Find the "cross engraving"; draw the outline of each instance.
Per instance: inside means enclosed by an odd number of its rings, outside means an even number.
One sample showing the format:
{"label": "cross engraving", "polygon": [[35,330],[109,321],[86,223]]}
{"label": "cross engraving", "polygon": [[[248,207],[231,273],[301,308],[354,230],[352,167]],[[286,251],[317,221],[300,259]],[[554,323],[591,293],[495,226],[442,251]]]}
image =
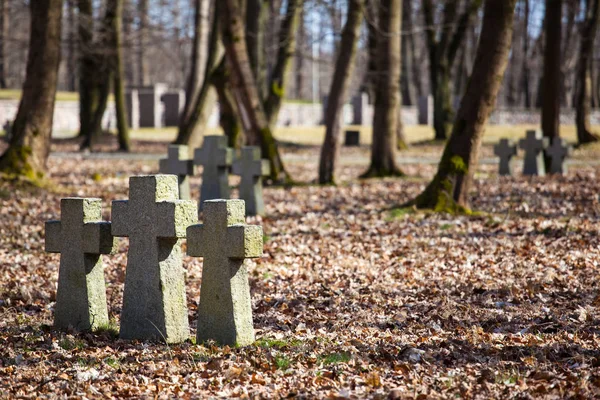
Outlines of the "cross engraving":
{"label": "cross engraving", "polygon": [[72,327],[78,330],[95,329],[109,322],[107,307],[104,273],[101,254],[112,254],[114,247],[114,239],[111,233],[111,223],[101,221],[101,199],[93,198],[66,198],[61,200],[61,221],[48,221],[45,225],[46,238],[45,245],[46,252],[61,253],[59,275],[54,316],[54,326],[59,329]]}
{"label": "cross engraving", "polygon": [[161,174],[173,174],[178,176],[179,188],[179,198],[183,200],[190,200],[190,193],[189,176],[193,175],[193,162],[189,157],[188,145],[170,145],[168,148],[168,157],[159,160],[159,170]]}
{"label": "cross engraving", "polygon": [[188,200],[178,200],[178,181],[175,175],[132,176],[129,181],[130,187],[130,200],[112,202],[112,235],[129,238],[129,246],[121,320],[120,337],[128,339],[155,340],[164,340],[168,343],[182,342],[188,339],[189,331],[185,289],[184,273],[182,262],[181,238],[185,237],[186,227],[196,222],[197,210],[195,202]]}
{"label": "cross engraving", "polygon": [[526,138],[519,140],[519,147],[525,150],[524,166],[523,173],[525,175],[532,175],[545,176],[545,166],[543,156],[543,151],[548,145],[548,139],[543,137],[541,131],[529,130],[526,134]]}
{"label": "cross engraving", "polygon": [[204,142],[202,147],[195,150],[194,157],[194,165],[203,165],[203,173],[202,177],[200,205],[199,210],[202,210],[204,201],[214,199],[229,199],[230,193],[228,179],[229,169],[232,163],[233,156],[233,152],[231,148],[227,147],[227,138],[224,136],[212,135],[204,137]]}
{"label": "cross engraving", "polygon": [[494,154],[500,158],[499,169],[499,175],[512,175],[513,171],[511,160],[517,153],[517,148],[515,144],[511,141],[507,139],[501,139],[499,143],[494,146]]}
{"label": "cross engraving", "polygon": [[262,180],[262,176],[268,175],[270,171],[268,160],[262,160],[260,148],[255,146],[247,146],[242,148],[241,157],[233,163],[233,173],[242,177],[239,188],[239,197],[245,201],[247,215],[264,215],[265,211],[263,195]]}
{"label": "cross engraving", "polygon": [[197,343],[213,340],[222,345],[233,345],[244,346],[254,342],[251,302],[247,268],[244,262],[246,258],[256,258],[262,255],[263,243],[262,226],[245,225],[244,200],[210,200],[204,204],[204,224],[191,225],[187,231],[188,243],[187,254],[196,257],[204,257],[201,292],[198,310]]}
{"label": "cross engraving", "polygon": [[557,137],[552,141],[552,145],[546,149],[546,154],[551,158],[550,171],[548,171],[552,174],[567,174],[567,167],[565,161],[566,157],[572,153],[572,147],[567,144],[565,140]]}

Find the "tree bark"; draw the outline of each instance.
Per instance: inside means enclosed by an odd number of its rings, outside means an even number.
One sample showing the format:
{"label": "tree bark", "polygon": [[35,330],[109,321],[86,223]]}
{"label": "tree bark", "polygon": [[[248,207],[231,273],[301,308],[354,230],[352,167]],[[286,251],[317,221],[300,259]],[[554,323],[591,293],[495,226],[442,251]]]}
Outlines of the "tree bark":
{"label": "tree bark", "polygon": [[546,0],[545,23],[545,37],[544,58],[543,77],[542,116],[541,128],[544,136],[552,140],[559,135],[560,96],[561,68],[561,32],[562,0]]}
{"label": "tree bark", "polygon": [[454,116],[452,104],[450,85],[452,68],[458,50],[464,41],[466,31],[472,20],[481,6],[482,0],[471,0],[466,4],[464,12],[459,15],[458,10],[459,0],[449,0],[445,2],[442,14],[441,32],[436,39],[434,11],[435,7],[432,0],[423,0],[422,6],[426,29],[426,40],[429,53],[430,81],[434,104],[434,121],[435,139],[440,140],[445,140],[452,123]]}
{"label": "tree bark", "polygon": [[217,92],[220,109],[220,124],[225,134],[228,138],[228,146],[239,150],[245,143],[245,136],[241,124],[239,111],[237,108],[229,79],[229,70],[225,58],[223,58],[213,74],[211,80]]}
{"label": "tree bark", "polygon": [[578,143],[582,144],[599,141],[600,137],[592,132],[590,121],[591,95],[592,89],[592,80],[590,68],[592,64],[593,47],[600,15],[600,0],[586,0],[585,21],[584,19],[581,35],[581,42],[579,54],[579,60],[577,72],[577,87],[575,103],[576,115],[576,122]]}
{"label": "tree bark", "polygon": [[63,0],[36,0],[29,3],[31,14],[29,49],[25,81],[17,115],[13,124],[13,134],[8,149],[0,158],[0,171],[36,180],[42,177],[46,170],[46,164],[49,153],[56,91],[58,78],[58,70],[60,62],[61,25]]}
{"label": "tree bark", "polygon": [[413,86],[414,80],[412,76],[413,72],[412,59],[409,55],[410,50],[410,42],[412,39],[412,34],[409,28],[412,25],[411,22],[412,15],[411,0],[406,0],[401,3],[403,8],[402,15],[402,26],[410,33],[406,34],[402,34],[401,41],[401,57],[402,61],[401,78],[401,91],[402,93],[401,104],[408,106],[415,104],[415,90]]}
{"label": "tree bark", "polygon": [[371,151],[371,162],[369,168],[361,177],[365,178],[372,177],[395,176],[403,175],[395,161],[399,118],[400,96],[401,50],[401,31],[402,11],[401,0],[382,0],[379,10],[379,27],[377,41],[377,77],[374,91],[375,95],[373,125],[373,139]]}
{"label": "tree bark", "polygon": [[291,65],[291,59],[296,50],[296,35],[302,8],[303,0],[288,0],[287,5],[286,15],[281,25],[279,33],[279,47],[276,62],[272,72],[267,91],[267,96],[264,102],[264,109],[270,128],[274,129],[276,124],[280,109],[285,95],[289,72]]}
{"label": "tree bark", "polygon": [[231,67],[234,94],[238,109],[247,118],[241,117],[249,143],[260,145],[263,157],[269,160],[271,170],[270,177],[274,182],[288,182],[290,178],[285,169],[279,150],[260,100],[258,89],[253,75],[250,61],[248,55],[245,36],[244,23],[238,0],[224,0],[219,3],[222,7],[222,18],[223,40],[225,47],[226,56]]}
{"label": "tree bark", "polygon": [[265,43],[266,39],[265,34],[268,23],[269,11],[269,0],[247,0],[246,10],[245,14],[246,18],[246,43],[253,74],[255,78],[260,97],[262,100],[265,96],[267,88],[267,69],[265,47]]}
{"label": "tree bark", "polygon": [[79,136],[85,138],[90,137],[95,134],[92,129],[92,120],[98,104],[98,97],[97,79],[95,46],[93,43],[93,29],[94,31],[93,6],[91,0],[78,0],[78,26],[79,48],[80,55],[79,64],[79,107],[80,127]]}
{"label": "tree bark", "polygon": [[[67,90],[74,92],[77,88],[77,58],[76,51],[78,23],[75,14],[75,0],[66,0],[68,33],[67,36],[67,54],[66,81]],[[0,51],[4,54],[2,45],[0,43]],[[2,75],[3,66],[0,66],[0,75]],[[0,3],[4,1],[6,0],[0,0]],[[0,86],[2,81],[0,77]],[[2,60],[5,57],[1,56]]]}
{"label": "tree bark", "polygon": [[130,140],[127,117],[127,112],[125,104],[124,83],[124,77],[123,54],[122,49],[123,45],[122,36],[122,28],[123,0],[107,0],[107,7],[114,7],[114,17],[112,23],[112,30],[113,66],[113,84],[114,98],[117,122],[117,128],[119,147],[119,151],[130,151]]}
{"label": "tree bark", "polygon": [[148,11],[149,13],[148,4],[148,0],[138,0],[139,25],[138,30],[138,54],[137,52],[138,60],[138,86],[146,86],[150,83],[148,67],[146,57],[145,46],[149,43],[148,32],[149,24]]}
{"label": "tree bark", "polygon": [[506,67],[512,36],[513,16],[516,0],[485,0],[482,30],[471,76],[460,105],[451,135],[446,145],[436,175],[424,191],[410,203],[420,208],[428,208],[440,212],[469,212],[468,194],[472,185],[473,175],[477,167],[481,143],[486,122],[494,106]]}
{"label": "tree bark", "polygon": [[347,20],[341,35],[340,50],[336,61],[332,83],[329,94],[325,115],[326,132],[324,142],[321,149],[319,169],[319,184],[335,184],[335,169],[339,155],[341,135],[341,115],[347,95],[347,91],[354,68],[355,63],[357,42],[363,17],[364,0],[348,0]]}
{"label": "tree bark", "polygon": [[525,107],[530,109],[531,105],[530,78],[529,69],[529,16],[530,12],[529,5],[529,0],[524,0],[524,33],[522,50],[523,54],[522,67],[522,90],[525,96]]}
{"label": "tree bark", "polygon": [[7,41],[9,29],[9,0],[0,0],[0,88],[7,88],[7,71],[8,67],[7,58]]}

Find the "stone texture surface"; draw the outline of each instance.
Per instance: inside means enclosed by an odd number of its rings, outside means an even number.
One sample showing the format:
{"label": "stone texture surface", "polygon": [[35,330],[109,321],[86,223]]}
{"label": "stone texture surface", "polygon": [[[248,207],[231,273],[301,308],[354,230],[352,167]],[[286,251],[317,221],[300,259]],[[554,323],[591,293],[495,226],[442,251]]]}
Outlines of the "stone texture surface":
{"label": "stone texture surface", "polygon": [[572,148],[568,145],[564,139],[558,138],[554,138],[551,146],[546,149],[546,154],[551,157],[550,169],[549,173],[554,174],[564,174],[568,173],[567,168],[565,161],[566,157],[571,154]]}
{"label": "stone texture surface", "polygon": [[532,175],[545,176],[545,166],[543,156],[543,151],[548,145],[548,139],[544,138],[541,131],[529,130],[526,134],[526,138],[520,140],[519,143],[520,147],[525,151],[523,175]]}
{"label": "stone texture surface", "polygon": [[255,339],[254,334],[248,273],[244,259],[261,257],[263,248],[263,236],[262,227],[245,225],[244,200],[213,200],[205,202],[204,211],[205,223],[191,226],[187,229],[188,245],[187,251],[190,256],[204,257],[200,300],[198,308],[197,343],[213,340],[222,345],[243,346],[253,343]]}
{"label": "stone texture surface", "polygon": [[189,154],[189,149],[187,145],[170,145],[168,148],[168,157],[164,159],[159,160],[159,170],[161,174],[173,174],[178,176],[179,188],[179,198],[182,200],[190,200],[190,193],[189,176],[193,175],[193,160],[190,159]]}
{"label": "stone texture surface", "polygon": [[517,146],[513,142],[508,139],[501,139],[499,143],[494,146],[494,154],[499,157],[499,175],[507,175],[509,176],[513,174],[512,159],[517,153]]}
{"label": "stone texture surface", "polygon": [[178,200],[178,181],[176,175],[151,175],[130,177],[130,201],[113,201],[112,218],[112,233],[116,236],[130,237],[121,320],[120,336],[126,339],[163,340],[169,343],[182,342],[189,338],[189,330],[182,259],[181,238],[185,237],[186,228],[197,221],[197,207],[194,201]]}
{"label": "stone texture surface", "polygon": [[247,146],[242,148],[241,157],[233,163],[233,173],[241,177],[241,181],[239,187],[239,198],[245,201],[247,215],[264,215],[265,211],[263,194],[262,177],[270,173],[270,169],[268,160],[262,160],[260,148],[255,146]]}
{"label": "stone texture surface", "polygon": [[54,319],[55,327],[61,329],[72,327],[78,330],[86,330],[108,325],[109,321],[107,307],[104,273],[101,254],[109,254],[113,252],[115,242],[110,230],[110,222],[101,222],[101,199],[91,198],[66,198],[61,200],[61,221],[48,221],[45,226],[46,240],[45,245],[46,251],[51,252],[61,253]]}
{"label": "stone texture surface", "polygon": [[200,191],[201,195],[199,210],[202,210],[204,201],[214,199],[229,199],[230,193],[228,178],[229,170],[233,160],[233,150],[227,146],[227,140],[226,136],[210,135],[204,137],[204,142],[201,148],[196,149],[194,155],[194,164],[203,166],[202,182]]}
{"label": "stone texture surface", "polygon": [[360,131],[356,130],[346,130],[345,133],[345,138],[344,145],[347,146],[360,146]]}

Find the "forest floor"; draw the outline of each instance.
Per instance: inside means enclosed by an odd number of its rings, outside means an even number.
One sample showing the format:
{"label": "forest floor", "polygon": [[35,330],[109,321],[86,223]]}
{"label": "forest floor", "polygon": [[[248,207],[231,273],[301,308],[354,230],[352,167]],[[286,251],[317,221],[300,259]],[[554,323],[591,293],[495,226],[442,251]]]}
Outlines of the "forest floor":
{"label": "forest floor", "polygon": [[[479,165],[472,197],[476,217],[442,215],[395,208],[418,194],[435,172],[436,164],[402,164],[407,179],[357,180],[368,159],[368,148],[343,149],[344,160],[358,160],[341,166],[338,187],[303,186],[265,188],[266,218],[248,218],[248,223],[262,225],[266,236],[263,258],[248,262],[257,343],[243,348],[220,348],[210,344],[167,345],[119,340],[111,331],[90,333],[56,332],[51,327],[60,255],[44,253],[44,221],[60,218],[60,198],[68,196],[101,197],[105,219],[109,219],[111,200],[128,198],[128,176],[156,172],[157,160],[90,159],[79,157],[52,157],[49,161],[51,184],[43,190],[0,179],[0,398],[74,395],[78,397],[198,397],[411,398],[587,398],[600,396],[600,260],[599,233],[600,147],[575,150],[576,161],[566,177],[497,177],[495,165]],[[128,241],[120,238],[118,254],[104,257],[109,311],[118,330]],[[292,177],[308,184],[316,178],[319,147],[287,145],[283,150]],[[190,336],[194,337],[203,259],[185,257]],[[441,144],[416,145],[400,156],[439,157]],[[136,151],[152,153],[166,152],[166,143],[135,142]],[[64,153],[77,149],[71,140],[54,144],[54,150]],[[199,177],[192,178],[193,197],[198,198]],[[482,157],[492,157],[491,147],[485,146]]]}

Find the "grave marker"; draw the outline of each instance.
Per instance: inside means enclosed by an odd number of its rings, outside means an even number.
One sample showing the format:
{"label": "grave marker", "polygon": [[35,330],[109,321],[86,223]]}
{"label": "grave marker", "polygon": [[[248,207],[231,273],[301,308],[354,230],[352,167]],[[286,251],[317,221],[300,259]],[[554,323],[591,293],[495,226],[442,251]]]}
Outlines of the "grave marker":
{"label": "grave marker", "polygon": [[155,340],[163,340],[169,343],[181,342],[189,338],[189,333],[181,243],[180,238],[185,237],[186,228],[196,221],[197,211],[195,202],[188,200],[178,200],[178,184],[176,175],[150,175],[130,177],[130,200],[112,201],[112,232],[114,236],[129,237],[129,245],[121,321],[120,337],[128,339]]}
{"label": "grave marker", "polygon": [[557,137],[552,141],[552,145],[546,149],[546,154],[551,158],[550,171],[548,171],[552,174],[567,174],[567,168],[565,162],[566,157],[571,154],[572,148],[567,144],[565,140]]}
{"label": "grave marker", "polygon": [[201,196],[199,210],[202,210],[204,201],[214,199],[228,199],[230,196],[230,192],[228,180],[229,169],[231,166],[233,158],[233,152],[231,148],[227,147],[227,138],[224,136],[213,135],[204,137],[204,142],[202,147],[195,150],[194,157],[194,165],[203,165],[203,171],[201,189]]}
{"label": "grave marker", "polygon": [[173,174],[178,176],[179,188],[179,198],[182,200],[190,200],[190,193],[189,176],[193,174],[193,162],[189,157],[188,145],[170,145],[168,148],[168,157],[164,159],[159,159],[159,170],[161,174]]}
{"label": "grave marker", "polygon": [[511,141],[507,139],[501,139],[499,143],[494,146],[494,154],[500,158],[499,167],[499,175],[512,175],[513,173],[512,163],[511,161],[513,157],[517,154],[517,146]]}
{"label": "grave marker", "polygon": [[520,148],[525,150],[524,164],[523,175],[532,175],[545,176],[545,166],[543,156],[543,150],[548,146],[548,139],[543,137],[541,131],[529,130],[526,134],[526,138],[520,140],[519,142]]}
{"label": "grave marker", "polygon": [[233,165],[233,173],[242,177],[239,188],[240,198],[244,200],[246,204],[247,215],[264,215],[265,211],[264,206],[262,180],[262,176],[268,175],[270,171],[268,160],[261,160],[261,148],[254,146],[247,146],[242,148],[241,154],[241,158],[235,161]]}
{"label": "grave marker", "polygon": [[212,339],[222,345],[248,345],[254,342],[254,334],[248,273],[244,259],[261,257],[263,246],[263,232],[261,226],[245,225],[244,200],[220,200],[208,200],[204,206],[204,224],[191,225],[187,230],[188,245],[187,254],[196,257],[204,257],[201,293],[198,309],[197,344]]}
{"label": "grave marker", "polygon": [[101,254],[112,254],[114,247],[114,239],[111,234],[111,222],[103,222],[101,212],[101,199],[93,198],[66,198],[61,200],[61,221],[48,221],[45,225],[46,236],[45,245],[46,252],[61,253],[54,319],[54,326],[59,329],[72,327],[78,330],[95,329],[109,323],[103,267]]}
{"label": "grave marker", "polygon": [[345,141],[344,145],[347,146],[359,146],[360,144],[360,131],[356,130],[346,130],[345,133]]}

